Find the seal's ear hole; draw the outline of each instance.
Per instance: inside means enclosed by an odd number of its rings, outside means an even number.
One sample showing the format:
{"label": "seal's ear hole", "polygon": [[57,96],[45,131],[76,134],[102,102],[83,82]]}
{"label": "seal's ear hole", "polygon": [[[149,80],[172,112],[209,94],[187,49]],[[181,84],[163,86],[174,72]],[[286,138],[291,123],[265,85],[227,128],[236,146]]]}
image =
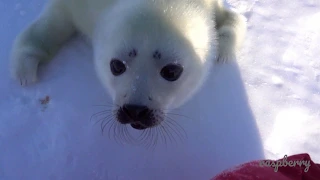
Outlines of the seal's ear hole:
{"label": "seal's ear hole", "polygon": [[176,81],[181,75],[183,71],[183,67],[179,64],[175,64],[171,63],[172,64],[168,64],[161,69],[160,74],[165,80],[170,81]]}
{"label": "seal's ear hole", "polygon": [[118,76],[122,74],[126,71],[126,67],[124,63],[121,61],[117,59],[112,59],[110,63],[110,67],[111,71],[114,76]]}

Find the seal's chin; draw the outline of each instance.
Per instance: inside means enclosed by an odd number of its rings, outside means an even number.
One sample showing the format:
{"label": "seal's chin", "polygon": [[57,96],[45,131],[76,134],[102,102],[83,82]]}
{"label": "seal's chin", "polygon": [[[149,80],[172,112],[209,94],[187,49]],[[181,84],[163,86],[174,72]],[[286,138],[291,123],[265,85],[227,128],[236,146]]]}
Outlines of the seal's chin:
{"label": "seal's chin", "polygon": [[132,128],[139,130],[143,130],[147,128],[149,128],[141,124],[136,123],[132,123],[130,124]]}

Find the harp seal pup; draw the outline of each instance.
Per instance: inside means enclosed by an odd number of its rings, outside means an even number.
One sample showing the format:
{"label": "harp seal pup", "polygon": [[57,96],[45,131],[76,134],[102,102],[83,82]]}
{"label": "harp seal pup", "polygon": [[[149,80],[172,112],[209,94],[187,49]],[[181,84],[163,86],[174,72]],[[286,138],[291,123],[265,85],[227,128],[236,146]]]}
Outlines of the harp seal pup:
{"label": "harp seal pup", "polygon": [[37,71],[39,64],[49,62],[66,41],[76,32],[84,34],[92,42],[95,68],[97,75],[117,106],[114,109],[116,120],[122,124],[129,124],[135,129],[140,130],[157,126],[165,119],[165,112],[169,109],[177,108],[186,102],[203,84],[210,69],[215,62],[225,62],[235,57],[236,51],[243,39],[246,31],[246,21],[243,16],[224,7],[222,0],[50,0],[39,17],[17,36],[14,42],[11,59],[11,71],[13,76],[24,86],[38,82]]}

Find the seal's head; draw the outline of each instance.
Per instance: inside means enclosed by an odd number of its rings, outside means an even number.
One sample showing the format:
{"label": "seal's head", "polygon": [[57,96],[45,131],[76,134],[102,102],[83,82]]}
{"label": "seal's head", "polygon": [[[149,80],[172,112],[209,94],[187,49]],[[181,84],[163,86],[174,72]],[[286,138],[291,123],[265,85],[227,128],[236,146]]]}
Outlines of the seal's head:
{"label": "seal's head", "polygon": [[177,8],[174,10],[162,7],[166,5],[151,3],[128,5],[129,6],[119,5],[114,7],[112,11],[106,12],[95,31],[93,45],[96,71],[102,83],[109,91],[113,99],[115,105],[116,119],[123,124],[129,124],[136,129],[144,129],[156,126],[164,120],[166,111],[178,107],[194,94],[201,85],[205,78],[216,50],[215,49],[213,26],[212,21],[208,19],[209,15],[204,12],[194,11],[191,7],[175,4]]}

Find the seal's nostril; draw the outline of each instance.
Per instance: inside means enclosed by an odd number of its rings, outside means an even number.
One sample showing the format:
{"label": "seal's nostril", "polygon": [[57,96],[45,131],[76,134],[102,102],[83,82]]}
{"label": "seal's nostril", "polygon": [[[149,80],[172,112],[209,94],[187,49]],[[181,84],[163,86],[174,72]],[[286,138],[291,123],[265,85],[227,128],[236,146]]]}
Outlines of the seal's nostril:
{"label": "seal's nostril", "polygon": [[131,118],[136,121],[137,120],[139,121],[140,118],[144,118],[147,117],[150,111],[148,107],[146,106],[137,105],[131,104],[126,104],[124,105],[123,105],[122,109],[126,115],[130,117]]}
{"label": "seal's nostril", "polygon": [[123,112],[130,117],[131,117],[131,115],[130,111],[126,106],[125,104],[122,108]]}

